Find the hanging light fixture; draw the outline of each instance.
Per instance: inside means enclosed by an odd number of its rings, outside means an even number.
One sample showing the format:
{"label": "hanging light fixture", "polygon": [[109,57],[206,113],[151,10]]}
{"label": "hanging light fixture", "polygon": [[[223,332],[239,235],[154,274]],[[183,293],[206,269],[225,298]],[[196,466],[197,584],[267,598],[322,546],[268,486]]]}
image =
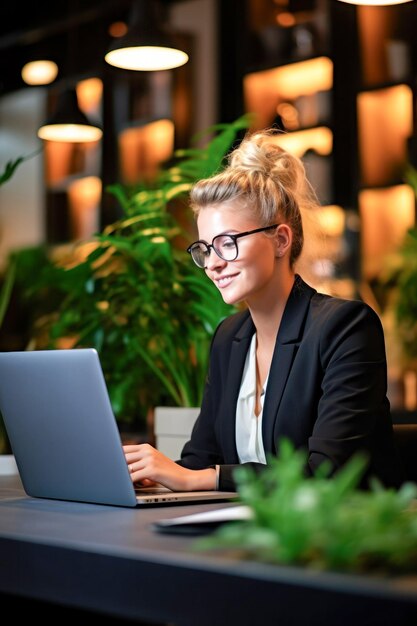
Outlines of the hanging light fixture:
{"label": "hanging light fixture", "polygon": [[[103,132],[98,123],[91,121],[80,107],[74,80],[74,86],[66,85],[59,95],[55,112],[38,130],[38,137],[44,140],[60,142],[77,143],[95,142],[101,139]],[[76,61],[76,54],[78,50],[78,39],[77,24],[71,24],[68,30],[67,57],[67,76],[74,77],[77,73],[78,69]],[[68,8],[68,18],[71,14],[71,8],[77,13],[79,1],[67,0]]]}
{"label": "hanging light fixture", "polygon": [[78,104],[77,92],[75,88],[68,88],[59,95],[56,111],[52,117],[41,126],[38,131],[38,137],[45,140],[77,143],[78,142],[91,142],[99,140],[102,136],[102,130],[98,124],[91,122],[80,108]]}
{"label": "hanging light fixture", "polygon": [[54,61],[46,59],[39,59],[26,63],[23,67],[21,71],[22,78],[27,85],[46,85],[52,83],[58,75],[58,66]]}
{"label": "hanging light fixture", "polygon": [[173,39],[161,25],[162,13],[160,0],[135,0],[132,7],[128,31],[125,36],[117,38],[105,56],[105,61],[113,66],[124,69],[142,71],[151,71],[172,69],[184,65],[188,60],[188,55],[177,47]]}
{"label": "hanging light fixture", "polygon": [[362,6],[390,6],[392,5],[403,4],[407,2],[414,1],[412,0],[339,0],[346,3],[351,4]]}
{"label": "hanging light fixture", "polygon": [[50,84],[57,78],[59,70],[57,63],[51,57],[51,50],[45,41],[41,41],[36,44],[36,48],[32,49],[30,53],[30,57],[21,69],[21,77],[26,84],[35,86],[46,85]]}

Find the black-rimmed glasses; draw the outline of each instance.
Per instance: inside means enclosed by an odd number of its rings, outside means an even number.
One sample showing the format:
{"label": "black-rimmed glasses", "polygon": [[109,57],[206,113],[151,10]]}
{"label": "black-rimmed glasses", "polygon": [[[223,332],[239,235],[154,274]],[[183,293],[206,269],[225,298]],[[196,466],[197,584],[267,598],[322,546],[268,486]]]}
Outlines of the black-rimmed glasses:
{"label": "black-rimmed glasses", "polygon": [[278,227],[279,224],[272,225],[236,234],[221,234],[214,237],[210,245],[204,241],[197,241],[193,243],[187,248],[187,252],[190,253],[193,260],[197,266],[203,269],[206,267],[206,262],[210,255],[210,251],[212,248],[219,258],[226,261],[233,261],[237,259],[239,253],[237,240],[242,237],[261,232],[271,230]]}

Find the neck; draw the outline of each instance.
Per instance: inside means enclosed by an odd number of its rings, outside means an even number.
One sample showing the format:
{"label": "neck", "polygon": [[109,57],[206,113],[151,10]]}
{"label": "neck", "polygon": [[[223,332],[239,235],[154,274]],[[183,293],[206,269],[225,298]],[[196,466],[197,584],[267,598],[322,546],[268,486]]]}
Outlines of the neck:
{"label": "neck", "polygon": [[247,303],[253,321],[256,329],[258,340],[258,344],[273,342],[274,345],[284,310],[294,282],[294,273],[290,273],[284,277],[280,276],[280,281],[271,285],[266,295],[261,299],[256,297],[256,301]]}

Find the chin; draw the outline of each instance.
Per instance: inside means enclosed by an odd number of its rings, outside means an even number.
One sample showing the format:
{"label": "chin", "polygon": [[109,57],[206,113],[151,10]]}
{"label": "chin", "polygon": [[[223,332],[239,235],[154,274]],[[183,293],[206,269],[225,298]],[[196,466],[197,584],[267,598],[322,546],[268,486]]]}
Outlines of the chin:
{"label": "chin", "polygon": [[236,296],[233,296],[233,294],[228,294],[221,292],[222,297],[225,303],[229,305],[237,305],[245,301],[243,297]]}

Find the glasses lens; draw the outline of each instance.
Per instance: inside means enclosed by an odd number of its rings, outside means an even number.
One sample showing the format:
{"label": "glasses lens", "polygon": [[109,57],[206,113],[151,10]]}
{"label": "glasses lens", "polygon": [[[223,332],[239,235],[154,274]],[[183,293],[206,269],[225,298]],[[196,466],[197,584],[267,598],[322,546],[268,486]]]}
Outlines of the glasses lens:
{"label": "glasses lens", "polygon": [[201,242],[197,242],[192,246],[190,250],[192,258],[196,265],[201,268],[205,267],[206,260],[209,253],[207,246]]}
{"label": "glasses lens", "polygon": [[218,256],[224,260],[228,261],[232,261],[237,258],[238,252],[237,245],[235,241],[231,236],[227,235],[219,235],[213,239],[213,245],[214,249]]}

